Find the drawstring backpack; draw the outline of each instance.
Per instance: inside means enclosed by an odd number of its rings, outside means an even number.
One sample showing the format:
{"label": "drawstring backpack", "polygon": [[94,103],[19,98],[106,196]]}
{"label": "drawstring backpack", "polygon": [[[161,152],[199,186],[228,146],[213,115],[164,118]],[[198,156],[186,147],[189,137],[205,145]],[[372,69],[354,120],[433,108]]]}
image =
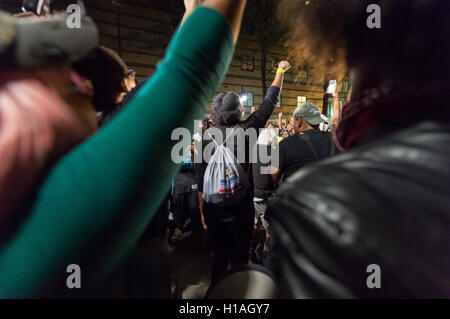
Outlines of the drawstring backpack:
{"label": "drawstring backpack", "polygon": [[203,195],[203,199],[206,203],[223,207],[229,206],[237,203],[244,197],[249,184],[247,175],[231,150],[224,145],[229,137],[233,134],[235,127],[220,146],[208,132],[208,134],[212,140],[216,145],[216,149],[207,166],[204,176]]}

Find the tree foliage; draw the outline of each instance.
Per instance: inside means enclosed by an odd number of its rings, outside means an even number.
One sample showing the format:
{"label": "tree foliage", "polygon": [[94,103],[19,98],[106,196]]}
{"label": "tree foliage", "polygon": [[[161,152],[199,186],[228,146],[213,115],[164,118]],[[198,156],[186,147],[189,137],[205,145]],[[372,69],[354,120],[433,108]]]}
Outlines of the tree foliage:
{"label": "tree foliage", "polygon": [[279,1],[275,0],[249,0],[247,6],[244,20],[243,31],[247,33],[255,35],[261,47],[261,76],[263,95],[265,96],[267,89],[266,81],[267,69],[267,62],[268,52],[276,46],[283,44],[283,37],[286,31],[286,28],[277,16],[277,6]]}

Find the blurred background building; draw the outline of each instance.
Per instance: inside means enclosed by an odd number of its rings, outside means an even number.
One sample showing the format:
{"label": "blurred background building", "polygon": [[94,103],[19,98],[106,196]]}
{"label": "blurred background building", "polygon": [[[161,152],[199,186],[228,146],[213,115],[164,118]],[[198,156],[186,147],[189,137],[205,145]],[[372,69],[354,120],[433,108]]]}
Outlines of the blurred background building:
{"label": "blurred background building", "polygon": [[[88,12],[97,23],[100,33],[100,44],[116,50],[128,65],[135,70],[137,80],[143,80],[154,72],[157,64],[163,57],[168,43],[184,13],[184,0],[89,0],[84,2]],[[276,72],[278,62],[288,58],[289,49],[283,46],[283,26],[276,16],[276,0],[249,0],[244,19],[242,30],[230,68],[224,81],[217,92],[233,91],[242,95],[247,116],[251,107],[259,105]],[[283,119],[287,120],[298,105],[307,101],[317,104],[327,116],[331,115],[331,101],[326,94],[326,85],[328,81],[323,74],[317,74],[312,65],[305,61],[301,64],[295,65],[287,72],[280,101],[272,116],[273,121],[277,119],[279,112],[283,112]],[[13,13],[20,12],[21,0],[0,0],[0,9]],[[348,78],[340,82],[338,87],[341,96],[345,101],[349,88]],[[77,1],[55,0],[54,3],[63,6]]]}

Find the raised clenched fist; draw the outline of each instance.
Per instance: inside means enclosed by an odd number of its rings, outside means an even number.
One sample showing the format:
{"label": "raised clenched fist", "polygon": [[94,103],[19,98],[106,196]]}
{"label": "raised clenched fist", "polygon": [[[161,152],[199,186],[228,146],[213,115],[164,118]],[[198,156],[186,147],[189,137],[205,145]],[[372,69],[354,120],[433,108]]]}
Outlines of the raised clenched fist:
{"label": "raised clenched fist", "polygon": [[286,71],[291,68],[291,66],[289,62],[287,61],[281,61],[278,66],[278,68],[280,68]]}

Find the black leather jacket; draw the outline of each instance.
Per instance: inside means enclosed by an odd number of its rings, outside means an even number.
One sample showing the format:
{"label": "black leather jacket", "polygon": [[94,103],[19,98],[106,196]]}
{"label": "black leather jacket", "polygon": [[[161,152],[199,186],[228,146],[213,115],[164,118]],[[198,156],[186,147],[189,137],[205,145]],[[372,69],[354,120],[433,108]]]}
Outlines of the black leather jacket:
{"label": "black leather jacket", "polygon": [[[403,298],[450,297],[450,127],[449,123],[424,122],[352,150],[308,169],[299,171],[280,188],[273,203],[271,225],[277,241],[284,280],[290,291],[289,297],[300,298],[322,297]],[[366,282],[372,271],[367,272],[367,267],[372,264],[380,265],[380,288],[369,289]]]}

